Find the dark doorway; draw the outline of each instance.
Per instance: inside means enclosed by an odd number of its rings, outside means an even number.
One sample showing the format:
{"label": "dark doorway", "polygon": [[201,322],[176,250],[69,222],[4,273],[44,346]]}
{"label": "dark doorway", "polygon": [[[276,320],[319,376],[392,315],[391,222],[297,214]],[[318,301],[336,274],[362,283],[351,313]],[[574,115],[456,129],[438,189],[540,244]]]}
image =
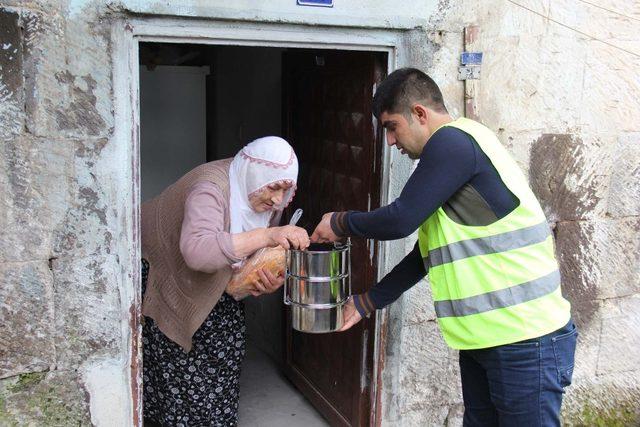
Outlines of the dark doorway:
{"label": "dark doorway", "polygon": [[[368,210],[378,206],[380,199],[382,136],[374,130],[370,106],[375,84],[386,75],[386,54],[371,52],[291,49],[280,48],[157,43],[140,43],[141,89],[141,179],[143,200],[154,196],[175,179],[200,163],[233,156],[243,145],[260,136],[279,135],[292,143],[300,161],[299,187],[291,208],[302,207],[305,212],[300,224],[311,232],[323,212],[350,209]],[[373,357],[375,318],[366,319],[347,333],[314,335],[296,333],[291,329],[281,291],[274,294],[245,300],[248,354],[243,369],[244,382],[241,386],[240,425],[253,425],[251,417],[261,415],[260,425],[282,425],[290,421],[295,425],[319,425],[313,413],[291,412],[303,410],[268,400],[279,394],[283,402],[297,405],[307,399],[331,425],[369,425],[372,402]],[[377,256],[373,242],[355,239],[352,251],[353,292],[362,292],[375,281]],[[286,387],[293,389],[282,373],[300,390],[292,398],[282,394]],[[270,386],[265,377],[279,378],[285,385]],[[271,418],[264,408],[271,408]]]}
{"label": "dark doorway", "polygon": [[[379,207],[380,193],[382,136],[373,126],[371,104],[374,88],[386,73],[385,56],[367,52],[315,50],[297,50],[285,52],[283,69],[285,94],[284,109],[285,134],[296,150],[300,163],[300,174],[295,207],[303,207],[305,214],[302,224],[311,232],[324,213],[351,209],[367,211]],[[287,341],[285,367],[287,375],[333,425],[369,425],[371,413],[375,316],[365,319],[347,332],[330,334],[306,334],[292,330],[288,314],[286,332]],[[377,255],[375,242],[353,238],[351,251],[352,265],[352,293],[363,293],[375,280],[377,269]]]}

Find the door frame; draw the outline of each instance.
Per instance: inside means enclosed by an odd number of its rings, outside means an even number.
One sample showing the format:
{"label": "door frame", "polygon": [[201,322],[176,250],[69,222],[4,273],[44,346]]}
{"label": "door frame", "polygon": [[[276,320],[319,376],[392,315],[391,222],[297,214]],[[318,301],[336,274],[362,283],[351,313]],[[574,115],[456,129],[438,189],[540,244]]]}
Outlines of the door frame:
{"label": "door frame", "polygon": [[[127,191],[122,196],[122,229],[119,234],[122,240],[122,247],[129,248],[120,252],[123,284],[140,283],[139,262],[141,254],[140,231],[140,156],[139,67],[138,62],[139,42],[156,42],[186,44],[222,45],[373,51],[387,53],[387,73],[408,62],[411,38],[404,37],[410,29],[353,28],[258,22],[240,22],[224,20],[177,18],[118,18],[111,29],[113,59],[114,127],[111,140],[115,155],[121,165],[128,165],[117,179]],[[123,344],[130,369],[129,374],[132,425],[142,426],[142,378],[141,327],[139,321],[141,314],[141,299],[139,287],[122,286],[121,293],[123,312]],[[374,364],[371,385],[371,425],[380,426],[382,418],[381,386],[387,335],[388,313],[384,309],[376,319],[374,343]],[[381,206],[390,203],[390,187],[391,153],[383,134],[382,167],[380,190]],[[392,267],[385,262],[387,253],[404,251],[404,241],[378,242],[378,279]]]}

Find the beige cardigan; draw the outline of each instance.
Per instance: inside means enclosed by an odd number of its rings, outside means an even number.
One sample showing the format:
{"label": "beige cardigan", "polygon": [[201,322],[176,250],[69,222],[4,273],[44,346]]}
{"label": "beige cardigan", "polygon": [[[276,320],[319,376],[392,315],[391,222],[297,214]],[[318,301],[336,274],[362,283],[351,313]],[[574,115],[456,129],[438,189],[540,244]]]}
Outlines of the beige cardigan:
{"label": "beige cardigan", "polygon": [[224,196],[222,205],[218,214],[222,219],[221,233],[229,233],[229,169],[231,158],[204,164],[192,170],[154,199],[144,203],[141,210],[142,256],[151,264],[141,312],[155,321],[161,331],[170,339],[178,344],[187,352],[191,349],[193,335],[206,319],[224,291],[232,275],[231,265],[226,265],[212,273],[208,273],[194,270],[187,266],[180,250],[180,237],[186,199],[192,187],[198,182],[209,181],[218,187]]}

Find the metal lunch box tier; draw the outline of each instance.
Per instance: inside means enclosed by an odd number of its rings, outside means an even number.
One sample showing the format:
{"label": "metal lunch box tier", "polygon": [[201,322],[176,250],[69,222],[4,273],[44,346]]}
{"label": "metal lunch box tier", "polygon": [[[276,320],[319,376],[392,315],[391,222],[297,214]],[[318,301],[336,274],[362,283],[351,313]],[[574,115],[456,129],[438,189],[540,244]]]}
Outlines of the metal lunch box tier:
{"label": "metal lunch box tier", "polygon": [[287,282],[287,293],[286,298],[292,303],[311,305],[316,305],[319,309],[322,306],[340,304],[346,302],[349,296],[348,279],[347,275],[341,278],[326,280],[312,280],[290,275],[286,278]]}
{"label": "metal lunch box tier", "polygon": [[343,304],[336,305],[330,308],[322,309],[305,307],[300,305],[292,304],[292,327],[297,331],[309,333],[325,333],[337,331],[342,327],[344,323],[343,312],[342,308]]}
{"label": "metal lunch box tier", "polygon": [[287,253],[287,265],[290,274],[302,278],[316,278],[320,281],[347,276],[349,265],[348,261],[349,253],[349,246],[347,245],[337,247],[330,244],[313,244],[306,250],[289,250]]}

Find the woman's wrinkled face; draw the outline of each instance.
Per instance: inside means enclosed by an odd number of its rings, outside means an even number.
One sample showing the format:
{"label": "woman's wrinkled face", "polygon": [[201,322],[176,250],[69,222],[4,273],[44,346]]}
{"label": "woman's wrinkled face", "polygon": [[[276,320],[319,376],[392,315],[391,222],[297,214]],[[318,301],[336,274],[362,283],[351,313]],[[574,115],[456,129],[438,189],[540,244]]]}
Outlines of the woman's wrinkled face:
{"label": "woman's wrinkled face", "polygon": [[292,183],[275,183],[267,186],[257,193],[252,195],[249,199],[250,204],[253,210],[260,213],[268,211],[281,204],[287,191],[292,187]]}

